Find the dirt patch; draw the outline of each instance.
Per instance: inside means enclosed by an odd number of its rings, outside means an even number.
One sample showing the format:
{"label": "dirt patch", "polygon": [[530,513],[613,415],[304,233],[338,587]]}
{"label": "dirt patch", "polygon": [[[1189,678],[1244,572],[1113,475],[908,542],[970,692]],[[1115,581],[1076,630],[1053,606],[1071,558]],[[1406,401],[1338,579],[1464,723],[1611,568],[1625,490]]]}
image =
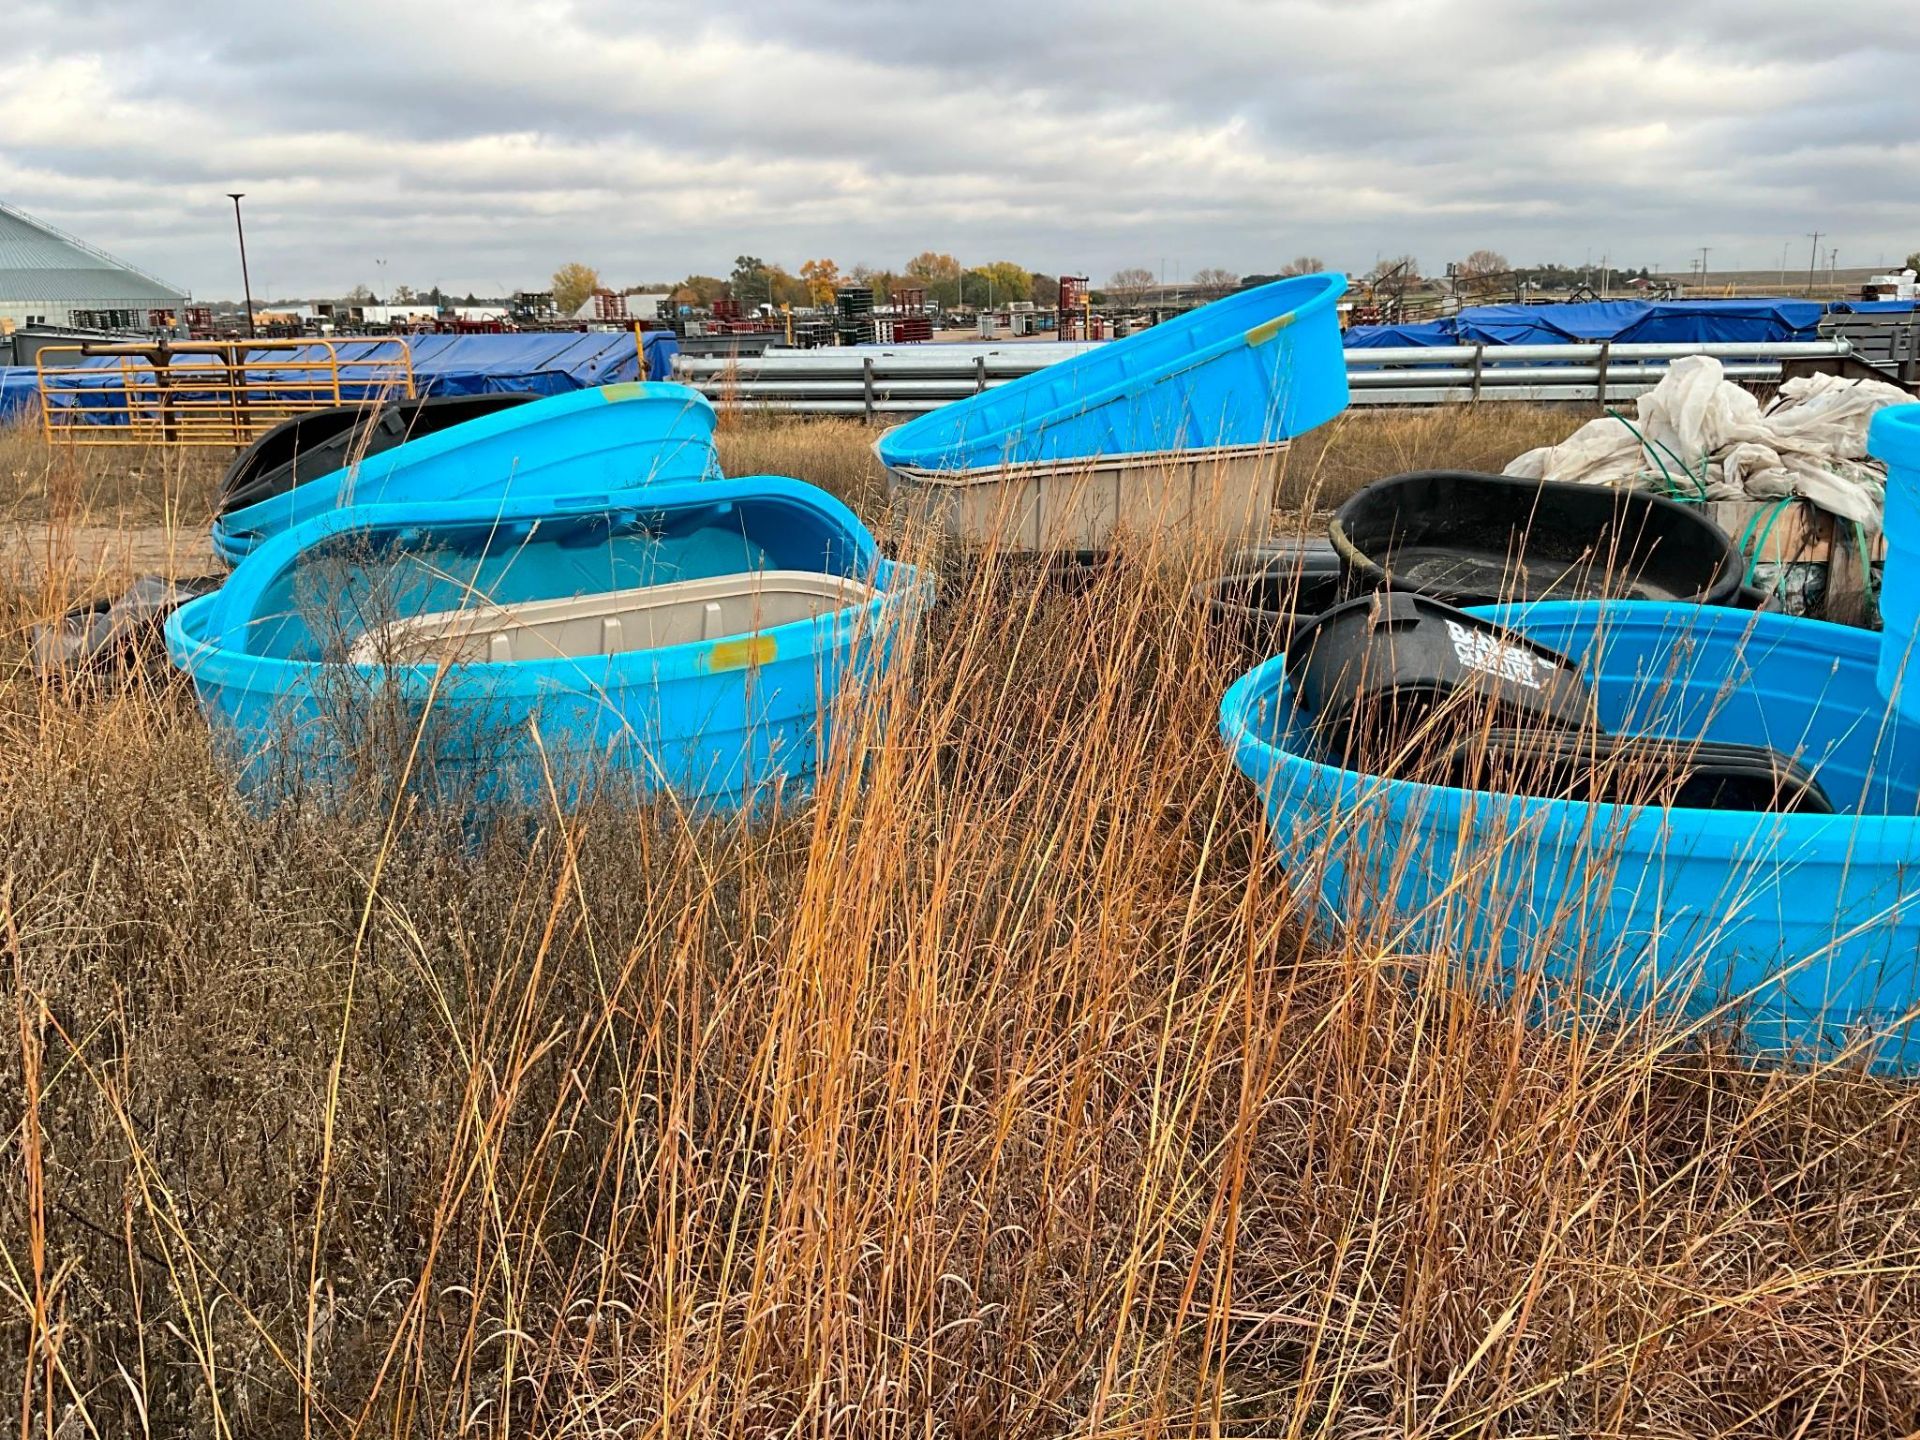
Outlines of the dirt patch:
{"label": "dirt patch", "polygon": [[52,526],[39,521],[18,523],[0,529],[0,571],[29,586],[57,578],[68,591],[102,587],[142,574],[160,574],[177,578],[213,573],[219,569],[205,526],[125,525]]}

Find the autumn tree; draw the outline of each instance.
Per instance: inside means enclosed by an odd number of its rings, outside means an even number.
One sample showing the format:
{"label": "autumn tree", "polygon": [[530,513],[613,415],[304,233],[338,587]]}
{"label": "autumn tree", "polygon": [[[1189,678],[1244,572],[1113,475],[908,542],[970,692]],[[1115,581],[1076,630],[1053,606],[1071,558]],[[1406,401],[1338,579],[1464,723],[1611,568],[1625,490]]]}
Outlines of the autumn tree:
{"label": "autumn tree", "polygon": [[928,290],[929,297],[942,304],[957,304],[963,272],[961,265],[952,255],[928,250],[920,253],[907,262],[904,268],[907,277]]}
{"label": "autumn tree", "polygon": [[694,274],[680,281],[672,290],[672,297],[676,303],[707,307],[719,299],[725,298],[729,292],[728,282],[718,277]]}
{"label": "autumn tree", "polygon": [[1505,256],[1484,248],[1474,251],[1453,266],[1456,289],[1469,295],[1482,296],[1490,295],[1503,287],[1512,276],[1511,266]]}
{"label": "autumn tree", "polygon": [[355,304],[365,304],[371,302],[374,298],[372,290],[364,284],[357,284],[342,297],[346,303]]}
{"label": "autumn tree", "polygon": [[1328,269],[1325,263],[1320,257],[1308,255],[1299,255],[1280,268],[1278,273],[1282,278],[1319,273]]}
{"label": "autumn tree", "polygon": [[772,298],[771,272],[766,262],[758,257],[740,254],[736,259],[729,278],[732,297],[747,305],[770,303]]}
{"label": "autumn tree", "polygon": [[1137,303],[1155,285],[1155,273],[1146,267],[1128,267],[1116,271],[1108,280],[1105,290],[1116,299],[1126,303]]}
{"label": "autumn tree", "polygon": [[[1238,285],[1240,277],[1233,271],[1218,267],[1205,267],[1194,272],[1191,282],[1193,287],[1204,294],[1212,296],[1224,295]],[[1309,273],[1305,272],[1284,271],[1281,273]]]}
{"label": "autumn tree", "polygon": [[768,268],[766,285],[769,304],[804,307],[810,303],[810,289],[806,281],[776,264]]}
{"label": "autumn tree", "polygon": [[979,305],[996,304],[1028,299],[1032,281],[1031,273],[1012,261],[1000,260],[977,267],[967,273],[965,290]]}
{"label": "autumn tree", "polygon": [[405,284],[401,284],[394,287],[388,303],[398,305],[404,305],[412,303],[417,297],[413,288]]}
{"label": "autumn tree", "polygon": [[1903,268],[1920,271],[1920,250],[1917,250],[1907,256]]}
{"label": "autumn tree", "polygon": [[600,287],[600,277],[596,269],[580,262],[571,262],[558,268],[552,276],[551,287],[555,308],[562,317],[571,317]]}
{"label": "autumn tree", "polygon": [[836,262],[830,259],[813,259],[801,263],[799,274],[805,284],[810,302],[816,306],[825,306],[833,303],[835,292],[843,282]]}
{"label": "autumn tree", "polygon": [[1028,299],[1037,306],[1051,307],[1057,304],[1059,281],[1058,277],[1035,271],[1030,278]]}

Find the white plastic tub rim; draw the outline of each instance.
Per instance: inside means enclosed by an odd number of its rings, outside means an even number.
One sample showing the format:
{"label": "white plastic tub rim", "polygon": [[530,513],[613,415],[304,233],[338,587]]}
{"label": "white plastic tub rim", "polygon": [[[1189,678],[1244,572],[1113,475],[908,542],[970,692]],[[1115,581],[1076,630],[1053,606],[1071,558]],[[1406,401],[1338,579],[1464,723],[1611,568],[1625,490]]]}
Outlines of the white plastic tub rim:
{"label": "white plastic tub rim", "polygon": [[757,633],[871,602],[880,593],[873,585],[836,574],[793,569],[748,572],[498,606],[481,599],[468,607],[423,613],[375,627],[354,641],[347,658],[354,663],[497,663],[629,653]]}

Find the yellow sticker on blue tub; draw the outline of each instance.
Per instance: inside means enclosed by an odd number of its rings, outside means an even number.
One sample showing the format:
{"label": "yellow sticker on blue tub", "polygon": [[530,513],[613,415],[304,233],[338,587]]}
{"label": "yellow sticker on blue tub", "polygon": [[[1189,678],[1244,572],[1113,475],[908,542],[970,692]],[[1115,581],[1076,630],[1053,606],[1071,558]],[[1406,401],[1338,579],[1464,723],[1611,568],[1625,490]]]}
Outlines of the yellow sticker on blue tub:
{"label": "yellow sticker on blue tub", "polygon": [[641,382],[631,381],[613,383],[601,387],[603,399],[609,402],[638,398],[644,393]]}
{"label": "yellow sticker on blue tub", "polygon": [[710,652],[709,666],[712,671],[732,670],[767,663],[775,657],[777,646],[774,636],[762,634],[715,644]]}
{"label": "yellow sticker on blue tub", "polygon": [[1259,346],[1270,340],[1282,330],[1294,322],[1297,312],[1289,312],[1249,329],[1245,334],[1245,342],[1250,346]]}

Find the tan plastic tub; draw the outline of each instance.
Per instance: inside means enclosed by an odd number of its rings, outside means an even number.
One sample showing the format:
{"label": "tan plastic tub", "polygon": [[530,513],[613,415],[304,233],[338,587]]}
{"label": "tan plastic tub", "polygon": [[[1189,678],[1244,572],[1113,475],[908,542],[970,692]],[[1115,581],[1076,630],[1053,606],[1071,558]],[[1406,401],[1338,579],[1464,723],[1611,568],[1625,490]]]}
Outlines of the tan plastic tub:
{"label": "tan plastic tub", "polygon": [[507,662],[561,657],[577,658],[665,647],[756,632],[870,601],[877,592],[869,585],[833,574],[773,569],[558,599],[499,605],[482,602],[467,608],[425,613],[374,628],[354,642],[348,658],[357,663]]}
{"label": "tan plastic tub", "polygon": [[936,472],[908,466],[889,467],[890,490],[919,518],[958,541],[1004,549],[1095,551],[1109,549],[1119,529],[1180,543],[1231,544],[1254,538],[1266,528],[1283,443],[1201,450],[1145,452],[1099,457],[1077,462],[1041,462],[962,471]]}

